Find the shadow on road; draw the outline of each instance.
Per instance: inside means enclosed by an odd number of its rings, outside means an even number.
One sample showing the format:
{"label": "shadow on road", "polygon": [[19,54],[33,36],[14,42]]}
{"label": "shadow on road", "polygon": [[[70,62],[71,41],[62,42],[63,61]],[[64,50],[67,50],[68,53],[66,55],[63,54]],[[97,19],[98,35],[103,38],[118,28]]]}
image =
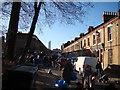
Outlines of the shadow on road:
{"label": "shadow on road", "polygon": [[52,74],[48,74],[44,69],[40,69],[40,71],[39,69],[36,77],[35,80],[35,87],[37,90],[41,90],[41,88],[45,88],[43,89],[48,88],[55,88],[54,85],[56,81],[60,79],[60,76],[57,76]]}

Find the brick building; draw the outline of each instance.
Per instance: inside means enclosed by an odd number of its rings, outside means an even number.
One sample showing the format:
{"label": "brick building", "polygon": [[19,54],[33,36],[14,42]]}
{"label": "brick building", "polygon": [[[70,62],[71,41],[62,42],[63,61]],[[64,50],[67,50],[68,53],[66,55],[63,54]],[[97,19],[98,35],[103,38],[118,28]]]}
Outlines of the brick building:
{"label": "brick building", "polygon": [[[102,18],[102,24],[100,24],[100,25],[96,27],[90,26],[88,28],[88,32],[86,33],[82,33],[81,32],[80,37],[76,37],[74,40],[70,41],[69,41],[61,46],[62,53],[66,53],[67,54],[76,52],[77,55],[75,56],[82,56],[82,54],[80,53],[85,53],[87,52],[82,52],[82,51],[86,49],[87,50],[91,51],[91,53],[93,55],[87,55],[90,56],[94,56],[94,55],[99,58],[99,59],[102,63],[102,65],[104,69],[108,67],[108,65],[120,65],[120,58],[119,60],[120,56],[120,8],[117,13],[113,12],[104,12]],[[88,53],[86,54],[90,54],[90,52]]]}
{"label": "brick building", "polygon": [[[48,54],[52,51],[51,50],[47,49],[45,45],[40,41],[36,35],[33,35],[32,40],[30,47],[30,50],[29,48],[28,53],[33,53],[40,54],[41,53]],[[15,48],[15,53],[16,55],[14,56],[20,56],[22,54],[25,47],[27,41],[28,35],[27,33],[17,33],[16,43]]]}

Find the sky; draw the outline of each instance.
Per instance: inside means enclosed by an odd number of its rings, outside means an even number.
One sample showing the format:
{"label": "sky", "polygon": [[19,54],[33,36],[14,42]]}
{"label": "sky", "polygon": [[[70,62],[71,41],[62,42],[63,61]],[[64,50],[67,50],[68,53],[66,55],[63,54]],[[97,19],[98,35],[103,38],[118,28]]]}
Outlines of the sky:
{"label": "sky", "polygon": [[[48,49],[49,44],[48,46],[49,41],[51,41],[51,48],[52,50],[57,48],[60,49],[61,49],[61,45],[67,42],[68,41],[74,40],[75,37],[79,37],[80,33],[86,33],[88,28],[88,26],[93,26],[95,27],[101,24],[102,22],[102,16],[104,11],[109,12],[117,12],[118,10],[118,2],[93,2],[91,3],[95,6],[94,7],[89,9],[87,12],[87,14],[84,19],[84,23],[78,23],[71,25],[55,22],[51,27],[45,26],[46,27],[42,28],[42,32],[40,32],[40,30],[36,28],[35,32],[34,33],[42,42]],[[120,10],[120,5],[119,8]]]}
{"label": "sky", "polygon": [[34,34],[37,35],[38,38],[42,41],[44,45],[48,48],[48,44],[50,40],[51,42],[51,49],[57,49],[55,48],[61,49],[61,46],[62,44],[67,42],[68,41],[74,40],[75,37],[79,37],[79,34],[82,33],[86,33],[87,31],[88,26],[93,26],[95,27],[101,24],[102,22],[102,16],[104,11],[111,12],[117,12],[118,10],[118,3],[116,2],[92,2],[94,5],[94,7],[88,10],[88,13],[84,19],[84,23],[83,24],[81,23],[76,23],[75,25],[71,25],[56,23],[54,25],[53,24],[51,28],[47,27],[46,26],[43,30],[42,28],[42,33],[38,32],[38,30],[36,30]]}

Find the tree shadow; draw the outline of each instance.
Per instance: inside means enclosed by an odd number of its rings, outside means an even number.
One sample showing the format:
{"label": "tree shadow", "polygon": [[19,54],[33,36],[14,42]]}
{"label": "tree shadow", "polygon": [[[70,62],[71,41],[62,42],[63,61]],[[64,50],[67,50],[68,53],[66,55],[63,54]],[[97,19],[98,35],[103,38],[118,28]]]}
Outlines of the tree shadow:
{"label": "tree shadow", "polygon": [[35,87],[37,90],[41,90],[45,89],[43,90],[50,88],[55,88],[54,85],[56,81],[60,79],[60,76],[52,75],[54,74],[49,74],[43,71],[44,72],[41,71],[40,73],[38,70],[37,76],[35,78]]}

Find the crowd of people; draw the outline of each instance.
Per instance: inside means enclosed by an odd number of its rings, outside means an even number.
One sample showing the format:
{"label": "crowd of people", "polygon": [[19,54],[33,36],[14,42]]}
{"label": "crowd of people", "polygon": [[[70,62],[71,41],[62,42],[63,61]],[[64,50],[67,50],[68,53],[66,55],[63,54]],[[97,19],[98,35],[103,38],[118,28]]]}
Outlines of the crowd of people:
{"label": "crowd of people", "polygon": [[[27,55],[25,58],[24,63],[29,64],[27,63],[31,63],[35,65],[43,64],[45,66],[50,67],[59,68],[57,69],[61,68],[61,66],[60,62],[59,57],[52,55],[51,56],[45,55],[41,55],[39,54],[35,55],[33,54],[29,54],[31,55]],[[19,64],[21,57],[20,55],[17,62]]]}
{"label": "crowd of people", "polygon": [[[61,64],[58,57],[43,55],[45,56],[35,55],[30,55],[30,56],[26,58],[26,62],[28,63],[32,63],[36,65],[43,64],[44,66],[58,68],[63,68],[61,69],[62,71],[62,79],[65,80],[65,81],[69,86],[72,79],[71,76],[72,71],[73,72],[74,72],[74,68],[73,65],[69,59],[69,62],[64,65],[63,67],[61,65]],[[93,89],[94,85],[94,80],[92,80],[92,76],[94,76],[98,78],[96,79],[102,78],[100,77],[104,76],[104,72],[102,68],[101,62],[99,61],[98,61],[95,68],[96,68],[97,72],[93,72],[90,65],[85,65],[84,70],[84,72],[82,78],[83,76],[82,81],[82,83],[78,82],[77,85],[78,90],[83,90],[83,88],[88,88],[88,90],[95,90]],[[108,78],[107,79],[108,81]]]}
{"label": "crowd of people", "polygon": [[[104,70],[103,72],[102,66],[100,61],[98,61],[95,68],[96,68],[97,72],[93,72],[91,68],[93,66],[87,65],[85,65],[84,70],[84,72],[82,76],[83,78],[82,79],[82,83],[78,82],[77,85],[77,86],[76,90],[84,90],[86,88],[89,90],[94,90],[95,80],[94,82],[95,78],[99,80],[101,78],[104,76],[105,76],[103,79],[108,80],[108,77],[106,76],[104,74]],[[63,74],[62,72],[63,81],[64,79],[69,86],[71,81],[72,80],[71,75],[72,72],[74,72],[73,67],[74,66],[70,63],[68,63],[64,66],[63,70]],[[94,75],[94,79],[93,77]]]}

